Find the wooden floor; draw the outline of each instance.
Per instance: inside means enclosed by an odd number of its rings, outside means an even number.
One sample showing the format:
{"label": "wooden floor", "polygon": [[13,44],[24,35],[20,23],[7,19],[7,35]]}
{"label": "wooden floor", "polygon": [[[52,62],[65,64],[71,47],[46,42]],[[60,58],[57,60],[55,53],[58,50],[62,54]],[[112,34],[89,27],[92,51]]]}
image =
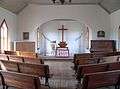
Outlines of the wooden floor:
{"label": "wooden floor", "polygon": [[[46,63],[44,64],[48,64],[50,67],[50,73],[54,75],[53,76],[50,80],[50,82],[49,80],[50,86],[51,88],[50,89],[72,89],[76,89],[77,84],[77,80],[75,79],[74,72],[71,67],[73,66],[72,60],[59,60],[55,61],[57,60],[51,60],[53,61],[49,60],[48,60],[44,62]],[[98,88],[101,89],[115,89],[112,87],[106,87],[104,88]],[[50,88],[46,87],[43,87],[43,89],[48,89]],[[44,78],[41,82],[43,83],[44,81],[43,82]],[[10,88],[8,89],[12,89],[14,88]],[[2,89],[1,87],[0,89]]]}

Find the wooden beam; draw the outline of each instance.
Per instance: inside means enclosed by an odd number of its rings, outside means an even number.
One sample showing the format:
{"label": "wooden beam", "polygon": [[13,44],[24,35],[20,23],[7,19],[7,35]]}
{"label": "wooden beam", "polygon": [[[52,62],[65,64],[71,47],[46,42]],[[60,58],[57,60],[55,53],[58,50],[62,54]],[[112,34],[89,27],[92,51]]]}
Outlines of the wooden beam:
{"label": "wooden beam", "polygon": [[111,14],[111,12],[107,9],[100,3],[97,4],[109,14]]}

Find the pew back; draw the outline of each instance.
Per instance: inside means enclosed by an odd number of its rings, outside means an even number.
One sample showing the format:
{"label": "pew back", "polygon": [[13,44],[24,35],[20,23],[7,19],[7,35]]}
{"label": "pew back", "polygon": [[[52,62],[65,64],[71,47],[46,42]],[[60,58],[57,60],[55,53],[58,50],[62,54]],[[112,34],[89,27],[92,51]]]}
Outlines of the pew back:
{"label": "pew back", "polygon": [[14,55],[7,55],[9,61],[21,62],[25,62],[24,61],[23,57],[18,56]]}
{"label": "pew back", "polygon": [[76,61],[76,65],[82,65],[89,64],[93,64],[97,63],[99,59],[95,58],[82,58]]}
{"label": "pew back", "polygon": [[8,60],[8,57],[4,54],[0,54],[0,60]]}
{"label": "pew back", "polygon": [[12,86],[19,89],[41,89],[40,86],[40,81],[38,77],[31,75],[19,73],[7,71],[0,71],[2,75],[4,80],[4,84],[8,86]]}
{"label": "pew back", "polygon": [[109,69],[110,71],[113,70],[120,70],[120,62],[116,62],[114,63],[109,63],[108,71]]}
{"label": "pew back", "polygon": [[34,64],[24,63],[11,61],[1,60],[1,64],[0,62],[2,70],[8,71],[12,71],[21,73],[34,75],[40,77],[44,77],[45,79],[45,85],[49,84],[48,83],[48,78],[50,78],[49,70],[49,66],[48,65],[40,64]]}
{"label": "pew back", "polygon": [[16,55],[16,52],[14,51],[9,51],[5,50],[4,53],[8,55]]}
{"label": "pew back", "polygon": [[44,61],[42,59],[36,58],[23,57],[25,63],[38,64],[44,64]]}
{"label": "pew back", "polygon": [[19,54],[20,56],[24,57],[37,58],[38,57],[37,53],[31,52],[24,52],[20,51]]}
{"label": "pew back", "polygon": [[1,69],[6,71],[9,70],[7,71],[19,72],[18,70],[18,66],[16,62],[9,61],[3,60],[1,60],[0,63]]}
{"label": "pew back", "polygon": [[82,89],[95,89],[101,87],[115,85],[117,85],[120,77],[120,70],[116,70],[118,71],[112,71],[104,72],[100,72],[96,73],[86,74],[83,79],[83,84]]}
{"label": "pew back", "polygon": [[9,61],[22,62],[34,64],[44,64],[44,61],[42,59],[36,58],[23,57],[14,55],[7,55],[7,57]]}
{"label": "pew back", "polygon": [[93,73],[100,72],[104,72],[108,70],[108,65],[106,64],[90,64],[86,65],[79,65],[77,73],[77,78],[78,80],[81,79],[82,76],[89,73]]}
{"label": "pew back", "polygon": [[41,65],[43,64],[39,65],[34,64],[22,63],[17,64],[19,65],[20,72],[23,73],[29,74],[36,75],[40,77],[47,77],[45,76],[49,75],[49,66],[47,65]]}
{"label": "pew back", "polygon": [[90,53],[84,53],[80,54],[74,54],[74,63],[78,60],[82,58],[92,58],[93,55]]}

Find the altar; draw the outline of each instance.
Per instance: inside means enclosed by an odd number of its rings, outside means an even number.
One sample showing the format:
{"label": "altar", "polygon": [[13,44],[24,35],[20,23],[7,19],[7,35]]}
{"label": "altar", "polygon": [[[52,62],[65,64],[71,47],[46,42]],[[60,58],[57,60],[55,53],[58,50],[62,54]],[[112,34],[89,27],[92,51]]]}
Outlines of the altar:
{"label": "altar", "polygon": [[74,56],[75,53],[82,53],[87,51],[88,53],[89,47],[89,30],[86,26],[86,25],[79,23],[75,21],[76,22],[69,20],[69,21],[64,20],[66,21],[60,20],[56,20],[54,21],[55,20],[51,21],[42,25],[40,25],[37,29],[37,53],[38,53],[43,56],[53,57],[58,58],[62,57],[63,59],[64,57],[67,58],[69,56]]}
{"label": "altar", "polygon": [[55,57],[69,57],[69,51],[68,47],[63,48],[59,47],[56,48],[56,52],[55,55],[56,53]]}
{"label": "altar", "polygon": [[65,40],[64,42],[64,31],[69,29],[65,29],[64,26],[63,24],[61,29],[57,29],[62,31],[62,41],[60,41],[59,45],[58,43],[59,47],[56,47],[56,51],[55,56],[58,57],[69,57],[69,50],[67,46],[66,48],[67,44]]}

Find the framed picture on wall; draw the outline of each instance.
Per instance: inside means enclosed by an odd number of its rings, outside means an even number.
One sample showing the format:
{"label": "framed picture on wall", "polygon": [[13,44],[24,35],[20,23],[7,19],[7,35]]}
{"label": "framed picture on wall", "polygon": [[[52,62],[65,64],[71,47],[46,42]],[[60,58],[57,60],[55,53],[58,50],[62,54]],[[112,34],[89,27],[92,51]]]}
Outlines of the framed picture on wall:
{"label": "framed picture on wall", "polygon": [[29,32],[23,32],[23,40],[29,40]]}
{"label": "framed picture on wall", "polygon": [[97,37],[105,37],[105,32],[101,30],[97,32]]}

